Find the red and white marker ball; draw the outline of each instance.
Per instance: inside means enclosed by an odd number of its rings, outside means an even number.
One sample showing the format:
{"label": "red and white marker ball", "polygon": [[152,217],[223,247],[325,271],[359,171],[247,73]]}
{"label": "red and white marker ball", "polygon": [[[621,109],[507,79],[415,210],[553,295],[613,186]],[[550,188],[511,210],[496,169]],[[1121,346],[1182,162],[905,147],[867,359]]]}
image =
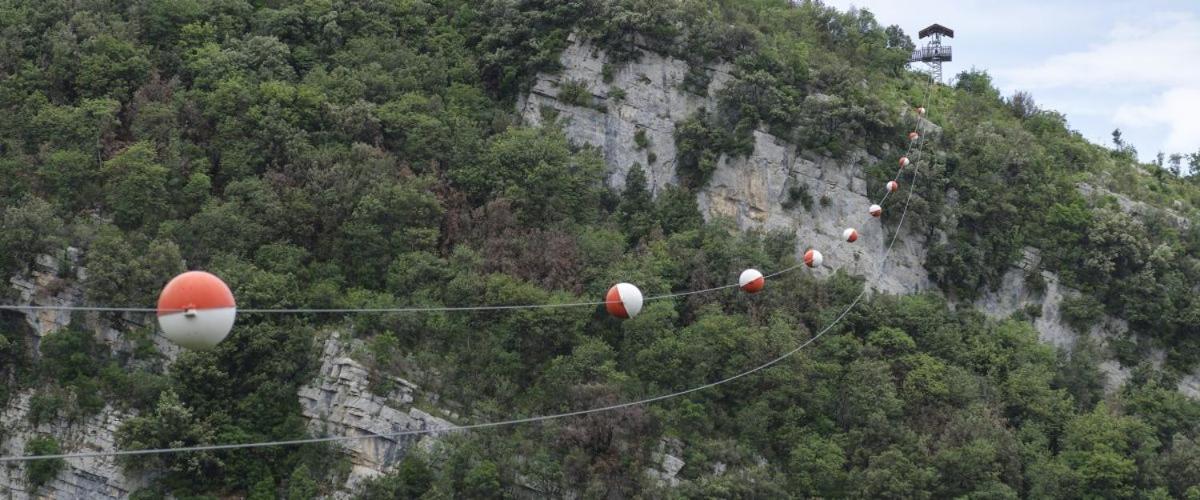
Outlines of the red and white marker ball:
{"label": "red and white marker ball", "polygon": [[163,288],[157,304],[157,317],[164,336],[174,343],[185,348],[199,350],[212,348],[225,339],[230,332],[236,317],[236,304],[230,288],[219,278],[212,274],[201,271],[189,271],[174,278]]}
{"label": "red and white marker ball", "polygon": [[739,278],[739,285],[741,289],[748,293],[756,293],[762,290],[765,285],[765,278],[761,272],[755,269],[746,269],[741,274]]}
{"label": "red and white marker ball", "polygon": [[874,204],[869,207],[869,214],[873,217],[880,217],[882,212],[882,208],[879,204]]}
{"label": "red and white marker ball", "polygon": [[899,164],[900,168],[902,168],[907,167],[910,163],[910,159],[906,156],[902,156],[899,160]]}
{"label": "red and white marker ball", "polygon": [[813,249],[808,249],[804,255],[803,260],[806,266],[813,268],[821,266],[823,262],[823,257],[821,253]]}
{"label": "red and white marker ball", "polygon": [[606,295],[606,308],[608,313],[618,318],[627,319],[635,317],[642,310],[643,300],[643,295],[637,287],[628,283],[618,283],[609,289]]}
{"label": "red and white marker ball", "polygon": [[855,242],[858,238],[858,234],[856,230],[852,228],[846,228],[843,233],[843,237],[846,241],[851,243]]}
{"label": "red and white marker ball", "polygon": [[908,133],[908,137],[910,141],[915,141],[919,139],[920,135],[915,131]]}
{"label": "red and white marker ball", "polygon": [[899,189],[899,185],[898,182],[894,181],[889,181],[886,185],[886,189],[890,192],[895,192]]}
{"label": "red and white marker ball", "polygon": [[926,114],[926,108],[922,107],[915,108],[918,115],[923,116]]}

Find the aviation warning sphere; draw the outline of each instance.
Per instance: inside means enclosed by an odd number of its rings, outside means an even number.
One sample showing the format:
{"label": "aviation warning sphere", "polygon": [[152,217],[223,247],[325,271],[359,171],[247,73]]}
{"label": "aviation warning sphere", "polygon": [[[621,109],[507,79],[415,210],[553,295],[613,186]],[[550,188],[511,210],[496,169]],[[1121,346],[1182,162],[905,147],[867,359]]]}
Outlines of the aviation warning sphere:
{"label": "aviation warning sphere", "polygon": [[755,269],[746,269],[741,274],[739,278],[739,285],[741,289],[749,293],[756,293],[762,290],[765,285],[765,279],[761,272]]}
{"label": "aviation warning sphere", "polygon": [[910,163],[910,159],[906,156],[902,156],[899,160],[899,164],[900,168],[902,168],[907,167]]}
{"label": "aviation warning sphere", "polygon": [[876,217],[880,217],[882,212],[882,208],[879,204],[874,204],[869,207],[869,212],[871,216]]}
{"label": "aviation warning sphere", "polygon": [[158,322],[165,336],[174,343],[184,348],[200,350],[212,348],[222,341],[230,332],[236,318],[236,304],[230,288],[219,278],[212,274],[201,271],[189,271],[175,277],[163,288],[157,304]]}
{"label": "aviation warning sphere", "polygon": [[919,140],[920,136],[917,132],[913,131],[908,136],[908,137],[910,141],[914,141]]}
{"label": "aviation warning sphere", "polygon": [[858,238],[858,234],[856,230],[852,228],[846,228],[843,233],[843,238],[848,242],[855,242]]}
{"label": "aviation warning sphere", "polygon": [[808,249],[804,255],[803,261],[808,267],[813,268],[821,266],[823,262],[823,257],[821,253],[813,249]]}
{"label": "aviation warning sphere", "polygon": [[923,107],[917,107],[916,110],[917,114],[923,116],[926,114],[926,109]]}
{"label": "aviation warning sphere", "polygon": [[899,186],[898,182],[894,181],[889,181],[886,185],[887,190],[890,192],[895,192],[898,190]]}
{"label": "aviation warning sphere", "polygon": [[642,308],[643,302],[643,296],[639,289],[634,285],[627,283],[618,283],[609,289],[606,296],[606,310],[613,316],[624,319],[632,318],[638,314]]}

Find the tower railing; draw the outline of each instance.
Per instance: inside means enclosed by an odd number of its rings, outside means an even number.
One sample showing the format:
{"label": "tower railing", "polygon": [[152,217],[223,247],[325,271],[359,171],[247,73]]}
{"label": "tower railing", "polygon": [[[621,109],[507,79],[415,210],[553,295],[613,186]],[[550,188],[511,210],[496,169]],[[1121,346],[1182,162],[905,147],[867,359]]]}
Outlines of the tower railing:
{"label": "tower railing", "polygon": [[952,61],[952,48],[948,46],[928,46],[913,50],[910,58],[910,62],[923,62]]}

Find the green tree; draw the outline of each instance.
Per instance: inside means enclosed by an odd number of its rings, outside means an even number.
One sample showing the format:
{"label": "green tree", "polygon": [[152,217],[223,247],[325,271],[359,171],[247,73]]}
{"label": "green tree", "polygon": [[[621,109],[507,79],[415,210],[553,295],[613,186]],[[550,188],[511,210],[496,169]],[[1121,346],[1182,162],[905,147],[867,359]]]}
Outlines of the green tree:
{"label": "green tree", "polygon": [[82,99],[77,106],[60,106],[47,103],[38,105],[38,110],[32,118],[27,132],[30,136],[29,141],[34,145],[48,144],[62,150],[80,150],[98,161],[101,154],[110,148],[120,125],[118,113],[121,107],[119,100],[108,98]]}
{"label": "green tree", "polygon": [[521,222],[572,220],[581,221],[594,220],[594,212],[590,210],[598,199],[603,163],[594,150],[572,153],[562,131],[525,128],[513,128],[494,137],[483,154],[479,166],[463,166],[452,169],[449,174],[468,194],[479,200],[498,195],[511,200]]}
{"label": "green tree", "polygon": [[853,480],[858,494],[867,498],[930,498],[929,484],[935,479],[935,471],[923,466],[912,456],[898,449],[893,448],[871,458],[869,467]]}
{"label": "green tree", "polygon": [[[193,410],[183,403],[174,390],[168,389],[162,393],[152,413],[132,418],[123,423],[116,433],[116,440],[121,449],[142,449],[187,446],[207,444],[216,441],[216,433],[209,423],[196,416]],[[124,460],[121,466],[132,471],[161,470],[185,475],[198,484],[206,483],[205,475],[213,472],[221,463],[211,452],[199,452],[186,455],[154,455],[152,459]]]}
{"label": "green tree", "polygon": [[81,43],[80,67],[74,84],[86,97],[120,96],[127,99],[133,91],[147,76],[151,65],[143,50],[129,41],[122,40],[107,34],[99,34]]}
{"label": "green tree", "polygon": [[180,249],[174,242],[157,240],[146,243],[128,241],[125,235],[115,227],[106,225],[99,227],[87,253],[86,264],[88,271],[85,282],[88,296],[96,303],[148,306],[154,302],[159,292],[166,282],[184,270]]}
{"label": "green tree", "polygon": [[255,483],[253,487],[247,495],[247,500],[275,500],[278,498],[276,485],[273,478],[268,475],[262,478],[259,482]]}
{"label": "green tree", "polygon": [[695,194],[678,186],[667,185],[656,199],[655,210],[663,230],[666,235],[698,229],[703,225],[703,217],[698,207]]}
{"label": "green tree", "polygon": [[655,213],[652,199],[648,189],[645,173],[640,165],[634,164],[626,175],[624,190],[622,192],[621,200],[617,207],[617,212],[618,221],[629,236],[629,245],[635,245],[649,234],[654,226]]}
{"label": "green tree", "polygon": [[[26,475],[29,485],[36,490],[56,477],[66,464],[64,460],[60,458],[31,461],[26,464]],[[63,453],[57,440],[52,437],[34,437],[25,444],[25,455],[51,455]]]}
{"label": "green tree", "polygon": [[365,485],[362,494],[363,500],[405,499],[418,499],[431,489],[435,476],[423,458],[410,454],[400,463],[395,473],[370,482]]}
{"label": "green tree", "polygon": [[67,211],[76,211],[88,208],[101,201],[99,166],[95,155],[86,152],[73,150],[59,150],[49,154],[40,167],[38,173],[48,192],[52,194]]}
{"label": "green tree", "polygon": [[7,274],[28,265],[40,254],[51,253],[62,244],[61,235],[63,221],[55,215],[52,205],[41,199],[33,196],[26,196],[17,204],[6,207],[0,217],[0,266]]}
{"label": "green tree", "polygon": [[166,187],[169,171],[157,162],[156,153],[152,144],[147,142],[139,142],[104,163],[103,172],[107,182],[106,191],[106,206],[112,213],[116,224],[126,229],[137,228],[156,223],[166,218],[168,208]]}
{"label": "green tree", "polygon": [[832,439],[810,435],[801,437],[792,449],[789,459],[790,483],[796,489],[796,493],[806,496],[819,497],[835,497],[844,495],[847,479],[844,468],[846,457],[844,450]]}
{"label": "green tree", "polygon": [[376,286],[385,281],[388,269],[396,252],[428,251],[435,248],[439,236],[438,224],[442,214],[442,207],[434,196],[428,191],[429,181],[422,179],[414,179],[406,182],[380,186],[370,191],[357,201],[353,212],[342,228],[342,234],[339,243],[341,257],[350,278],[354,283]]}
{"label": "green tree", "polygon": [[318,484],[313,478],[306,464],[302,464],[295,469],[289,477],[287,498],[290,500],[304,500],[316,498],[318,493]]}
{"label": "green tree", "polygon": [[463,488],[461,492],[465,497],[482,499],[503,498],[499,473],[495,463],[485,460],[469,470],[463,480]]}

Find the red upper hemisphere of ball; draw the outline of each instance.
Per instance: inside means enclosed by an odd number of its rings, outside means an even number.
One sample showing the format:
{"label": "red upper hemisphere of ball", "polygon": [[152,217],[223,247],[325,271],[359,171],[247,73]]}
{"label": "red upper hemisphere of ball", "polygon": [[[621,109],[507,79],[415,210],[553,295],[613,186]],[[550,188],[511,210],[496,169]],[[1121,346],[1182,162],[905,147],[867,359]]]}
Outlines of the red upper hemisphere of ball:
{"label": "red upper hemisphere of ball", "polygon": [[221,279],[214,275],[203,271],[190,271],[173,278],[164,288],[157,303],[157,312],[159,316],[176,313],[192,309],[197,310],[229,308],[236,307],[235,299],[230,289]]}

